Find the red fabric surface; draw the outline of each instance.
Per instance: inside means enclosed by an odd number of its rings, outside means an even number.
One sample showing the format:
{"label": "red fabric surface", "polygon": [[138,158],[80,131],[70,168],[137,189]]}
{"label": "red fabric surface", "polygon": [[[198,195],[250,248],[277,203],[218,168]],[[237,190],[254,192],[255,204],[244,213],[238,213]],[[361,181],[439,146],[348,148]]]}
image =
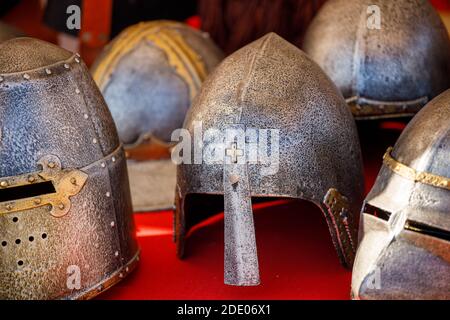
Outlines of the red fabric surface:
{"label": "red fabric surface", "polygon": [[[138,268],[126,279],[99,297],[101,299],[297,299],[349,299],[351,273],[340,265],[329,235],[325,220],[320,210],[311,203],[281,200],[254,206],[256,233],[262,285],[255,287],[232,287],[223,284],[223,214],[213,217],[191,232],[187,244],[187,257],[183,260],[177,259],[175,245],[172,241],[172,212],[140,214],[135,214],[138,240],[141,248],[141,259]],[[366,192],[372,186],[381,164],[382,156],[387,148],[394,144],[404,124],[392,122],[385,122],[379,125],[368,122],[361,122],[360,131],[366,175]]]}
{"label": "red fabric surface", "polygon": [[442,11],[450,11],[450,0],[430,0],[431,3],[437,10]]}

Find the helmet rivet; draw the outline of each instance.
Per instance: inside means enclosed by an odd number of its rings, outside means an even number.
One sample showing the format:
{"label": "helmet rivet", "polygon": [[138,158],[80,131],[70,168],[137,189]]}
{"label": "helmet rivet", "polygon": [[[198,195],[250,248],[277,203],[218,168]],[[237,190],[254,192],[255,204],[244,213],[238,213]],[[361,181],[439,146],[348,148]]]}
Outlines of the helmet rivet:
{"label": "helmet rivet", "polygon": [[114,161],[115,163],[116,159],[113,155],[112,160],[113,163]]}
{"label": "helmet rivet", "polygon": [[76,185],[77,180],[75,179],[77,178],[73,177],[70,179],[70,182],[74,185]]}
{"label": "helmet rivet", "polygon": [[129,267],[126,267],[125,271],[128,272],[129,272]]}
{"label": "helmet rivet", "polygon": [[119,276],[119,278],[123,278],[123,273],[120,273]]}
{"label": "helmet rivet", "polygon": [[1,181],[0,184],[1,187],[7,187],[8,186],[8,182],[6,181]]}
{"label": "helmet rivet", "polygon": [[47,75],[50,75],[52,73],[50,69],[46,68],[45,71]]}
{"label": "helmet rivet", "polygon": [[92,141],[95,145],[97,143],[97,139],[95,138],[94,137]]}
{"label": "helmet rivet", "polygon": [[59,204],[58,208],[61,210],[63,210],[65,208],[64,204],[60,203],[62,204]]}
{"label": "helmet rivet", "polygon": [[47,165],[48,167],[52,169],[55,168],[56,164],[53,162],[49,162]]}
{"label": "helmet rivet", "polygon": [[88,114],[84,114],[84,119],[88,119],[89,117],[89,115]]}
{"label": "helmet rivet", "polygon": [[13,208],[12,204],[8,204],[7,206],[6,204],[6,209],[9,211],[13,209]]}
{"label": "helmet rivet", "polygon": [[114,255],[117,257],[119,256],[119,252],[117,251],[116,250]]}
{"label": "helmet rivet", "polygon": [[230,181],[232,185],[233,183],[233,185],[239,182],[240,178],[238,175],[233,174],[233,175],[230,176]]}
{"label": "helmet rivet", "polygon": [[115,226],[115,222],[113,220],[110,225],[112,226],[110,227],[114,227]]}
{"label": "helmet rivet", "polygon": [[41,204],[41,199],[37,198],[34,200],[35,205],[36,204],[37,205]]}
{"label": "helmet rivet", "polygon": [[3,82],[4,80],[4,79],[1,75],[0,77],[0,82]]}
{"label": "helmet rivet", "polygon": [[76,94],[80,94],[80,90],[78,88],[75,90]]}
{"label": "helmet rivet", "polygon": [[111,196],[110,192],[106,192],[106,197],[110,197]]}
{"label": "helmet rivet", "polygon": [[107,167],[106,166],[106,165],[103,161],[101,164],[102,169],[103,168]]}
{"label": "helmet rivet", "polygon": [[70,68],[69,64],[65,63],[64,66],[64,68],[69,69]]}
{"label": "helmet rivet", "polygon": [[78,63],[80,63],[80,59],[77,57],[76,56],[75,61]]}
{"label": "helmet rivet", "polygon": [[33,182],[35,181],[35,177],[33,176],[29,176],[28,178],[28,182],[32,183]]}
{"label": "helmet rivet", "polygon": [[26,73],[23,75],[23,77],[24,79],[29,80],[30,79],[30,75]]}

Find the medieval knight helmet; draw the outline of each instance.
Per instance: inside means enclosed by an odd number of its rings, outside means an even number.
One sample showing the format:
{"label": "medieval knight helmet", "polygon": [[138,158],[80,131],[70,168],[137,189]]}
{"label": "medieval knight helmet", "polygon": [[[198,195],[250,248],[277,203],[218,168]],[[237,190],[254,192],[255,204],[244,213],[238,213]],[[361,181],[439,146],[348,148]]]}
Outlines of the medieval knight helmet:
{"label": "medieval knight helmet", "polygon": [[418,112],[427,102],[450,87],[450,45],[449,36],[439,16],[427,0],[329,0],[324,5],[310,26],[305,37],[304,48],[305,52],[322,67],[342,92],[356,119],[370,119],[411,116]]}
{"label": "medieval knight helmet", "polygon": [[135,240],[125,156],[111,116],[105,103],[87,68],[78,56],[51,44],[31,38],[17,38],[1,43],[0,48],[0,299],[84,299],[93,297],[118,282],[132,270],[138,260],[138,248]]}
{"label": "medieval knight helmet", "polygon": [[175,221],[175,237],[179,257],[183,256],[186,234],[192,226],[208,216],[225,210],[225,283],[235,285],[255,285],[259,283],[259,272],[254,230],[251,198],[276,197],[308,200],[316,204],[324,213],[334,245],[341,261],[347,267],[352,266],[356,249],[357,215],[363,199],[363,182],[361,152],[354,120],[339,91],[319,67],[297,48],[275,34],[270,33],[236,52],[224,60],[206,80],[187,115],[180,137],[181,142],[173,150],[173,159],[178,162]]}
{"label": "medieval knight helmet", "polygon": [[173,208],[173,204],[176,176],[176,165],[170,161],[171,135],[174,130],[182,126],[185,114],[205,77],[222,60],[222,54],[205,33],[197,31],[181,23],[168,21],[156,21],[134,25],[122,32],[105,50],[95,63],[92,73],[103,94],[118,128],[119,137],[124,144],[127,155],[133,205],[134,211],[151,211]]}
{"label": "medieval knight helmet", "polygon": [[352,292],[354,298],[367,299],[450,299],[450,128],[448,120],[450,116],[450,89],[433,100],[416,115],[404,131],[393,149],[389,148],[384,157],[383,166],[371,191],[367,197],[362,212],[360,230],[360,243],[353,271]]}

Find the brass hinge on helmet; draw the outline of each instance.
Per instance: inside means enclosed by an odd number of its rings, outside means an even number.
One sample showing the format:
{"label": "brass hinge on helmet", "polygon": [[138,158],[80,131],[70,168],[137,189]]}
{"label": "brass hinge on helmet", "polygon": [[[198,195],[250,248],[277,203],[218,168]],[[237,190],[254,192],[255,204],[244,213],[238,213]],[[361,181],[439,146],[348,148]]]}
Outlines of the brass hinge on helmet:
{"label": "brass hinge on helmet", "polygon": [[79,193],[83,187],[88,177],[86,173],[76,169],[62,169],[61,162],[57,156],[49,155],[42,158],[37,163],[42,167],[42,171],[35,172],[12,177],[0,178],[0,215],[8,213],[27,210],[43,206],[50,205],[50,214],[55,217],[61,217],[67,214],[71,206],[70,197]]}

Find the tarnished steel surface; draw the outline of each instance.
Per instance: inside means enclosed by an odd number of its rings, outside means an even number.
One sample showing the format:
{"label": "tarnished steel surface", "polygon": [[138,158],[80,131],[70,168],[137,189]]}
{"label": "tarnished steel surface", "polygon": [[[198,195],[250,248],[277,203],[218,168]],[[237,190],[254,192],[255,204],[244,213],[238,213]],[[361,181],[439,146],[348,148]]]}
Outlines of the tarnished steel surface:
{"label": "tarnished steel surface", "polygon": [[[172,131],[182,126],[185,115],[206,76],[223,59],[223,54],[213,43],[207,34],[195,30],[182,23],[167,21],[155,21],[142,23],[129,27],[116,37],[96,61],[92,69],[92,73],[103,94],[117,126],[120,139],[124,144],[129,159],[138,161],[153,160],[164,157],[168,158]],[[152,171],[143,172],[139,163],[130,161],[129,165],[133,196],[133,206],[136,211],[148,211],[167,208],[173,205],[174,185],[170,185],[168,189],[152,185],[151,176],[156,173]],[[171,198],[170,202],[156,203],[146,195],[150,193],[155,194],[162,198]],[[146,187],[138,195],[133,192],[140,186]],[[139,176],[133,173],[138,171],[142,174]],[[133,178],[141,179],[146,181],[137,181]]]}
{"label": "tarnished steel surface", "polygon": [[[259,285],[260,281],[259,272],[259,266],[257,253],[255,231],[249,182],[248,175],[248,165],[246,161],[238,161],[238,143],[232,143],[233,147],[229,151],[229,156],[223,164],[224,215],[224,239],[225,243],[224,258],[224,280],[225,284],[246,286],[255,285]],[[231,129],[245,129],[244,125],[233,125]],[[240,156],[245,155],[245,150],[241,150]]]}
{"label": "tarnished steel surface", "polygon": [[13,27],[5,23],[0,21],[0,43],[17,37],[21,37],[25,35],[20,31]]}
{"label": "tarnished steel surface", "polygon": [[329,0],[324,5],[309,27],[303,47],[306,53],[321,66],[342,92],[357,119],[370,119],[406,116],[412,116],[430,100],[450,87],[450,45],[449,36],[438,14],[426,0]]}
{"label": "tarnished steel surface", "polygon": [[[447,121],[450,116],[450,89],[434,99],[415,116],[400,137],[393,149],[389,149],[385,157],[383,166],[371,191],[367,197],[362,212],[362,222],[360,232],[361,243],[356,259],[352,283],[352,291],[355,298],[370,299],[450,299],[450,189],[450,167],[448,163],[450,158],[450,128]],[[372,275],[379,273],[379,286],[370,286]]]}
{"label": "tarnished steel surface", "polygon": [[[279,130],[279,147],[272,144],[272,152],[279,151],[279,168],[270,174],[264,173],[267,163],[252,163],[248,161],[249,152],[242,148],[229,148],[236,153],[226,151],[226,160],[231,156],[247,163],[247,177],[237,177],[248,180],[250,190],[245,191],[253,197],[282,197],[308,200],[316,204],[323,212],[326,218],[332,239],[342,263],[348,267],[352,266],[355,250],[352,244],[356,243],[357,215],[363,199],[363,181],[361,152],[354,120],[340,92],[320,68],[301,51],[275,34],[271,33],[236,52],[224,60],[205,82],[187,115],[184,126],[194,138],[197,123],[201,123],[203,132],[214,128],[221,132],[238,125],[243,128],[261,130],[265,129]],[[175,222],[175,240],[177,244],[179,257],[183,256],[186,233],[196,223],[223,208],[223,197],[221,204],[215,208],[211,201],[224,193],[224,164],[203,163],[178,165]],[[203,138],[203,150],[214,148],[210,140]],[[244,199],[245,193],[243,189],[236,199]],[[249,146],[246,135],[245,142],[238,142],[243,146]],[[193,151],[197,147],[192,143]]]}
{"label": "tarnished steel surface", "polygon": [[126,29],[114,39],[97,60],[92,69],[94,79],[101,90],[110,109],[117,126],[120,138],[125,145],[133,144],[140,138],[145,135],[169,142],[172,131],[182,126],[185,114],[205,77],[221,60],[222,54],[219,50],[205,34],[195,30],[181,23],[168,21],[158,21],[137,24]]}
{"label": "tarnished steel surface", "polygon": [[[0,299],[62,299],[91,298],[123,278],[136,263],[138,251],[135,239],[125,155],[109,111],[87,68],[78,56],[46,42],[30,38],[17,38],[0,44],[0,209],[0,230]],[[14,210],[15,204],[28,203],[27,207],[18,211]],[[41,187],[46,182],[54,185],[54,191]]]}

